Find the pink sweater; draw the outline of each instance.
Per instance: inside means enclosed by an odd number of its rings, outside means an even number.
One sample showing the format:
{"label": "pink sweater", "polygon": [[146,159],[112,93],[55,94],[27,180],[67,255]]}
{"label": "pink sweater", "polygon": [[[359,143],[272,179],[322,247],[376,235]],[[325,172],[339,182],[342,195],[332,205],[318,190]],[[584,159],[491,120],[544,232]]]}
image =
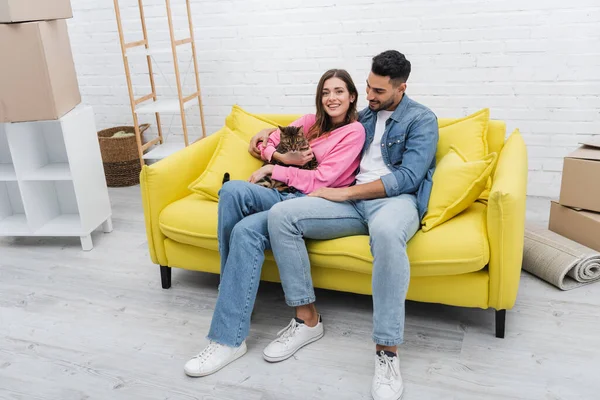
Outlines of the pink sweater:
{"label": "pink sweater", "polygon": [[[357,121],[334,130],[330,133],[311,142],[310,145],[319,165],[316,170],[305,170],[294,167],[287,167],[276,165],[273,170],[272,178],[293,187],[306,194],[310,193],[322,187],[330,187],[335,188],[346,187],[353,183],[356,172],[360,164],[360,157],[365,139],[365,130],[361,123]],[[270,161],[280,141],[280,131],[278,130],[270,135],[267,145],[261,149],[262,160]],[[315,114],[307,114],[289,125],[294,126],[302,126],[305,136],[316,121]]]}

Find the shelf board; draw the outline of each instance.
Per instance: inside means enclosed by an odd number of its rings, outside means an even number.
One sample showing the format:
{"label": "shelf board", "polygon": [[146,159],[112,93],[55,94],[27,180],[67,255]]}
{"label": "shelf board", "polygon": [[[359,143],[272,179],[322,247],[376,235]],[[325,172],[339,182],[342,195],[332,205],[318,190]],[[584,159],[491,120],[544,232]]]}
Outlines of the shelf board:
{"label": "shelf board", "polygon": [[0,181],[15,181],[17,180],[14,167],[12,164],[0,164]]}
{"label": "shelf board", "polygon": [[[155,102],[151,101],[146,102],[138,106],[134,111],[138,114],[152,114],[157,112],[160,113],[168,113],[175,114],[180,113],[180,107],[178,99],[162,99]],[[184,111],[194,106],[198,105],[198,99],[197,97],[189,101],[184,104]]]}
{"label": "shelf board", "polygon": [[25,214],[14,214],[12,215],[0,220],[0,236],[26,236],[31,234],[31,231],[28,226]]}
{"label": "shelf board", "polygon": [[34,232],[36,236],[78,236],[83,235],[80,216],[77,214],[63,214],[53,219]]}
{"label": "shelf board", "polygon": [[148,152],[143,156],[144,159],[153,160],[159,160],[165,158],[170,155],[178,151],[183,149],[185,147],[184,143],[166,143],[157,145]]}
{"label": "shelf board", "polygon": [[72,177],[68,163],[51,163],[53,164],[48,164],[34,171],[28,173],[24,176],[23,180],[32,181],[65,181],[72,180]]}

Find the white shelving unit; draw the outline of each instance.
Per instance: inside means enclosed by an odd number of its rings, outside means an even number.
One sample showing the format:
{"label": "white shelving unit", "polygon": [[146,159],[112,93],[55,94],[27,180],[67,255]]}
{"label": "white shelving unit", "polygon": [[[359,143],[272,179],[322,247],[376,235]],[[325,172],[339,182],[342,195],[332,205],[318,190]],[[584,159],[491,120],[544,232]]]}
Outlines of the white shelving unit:
{"label": "white shelving unit", "polygon": [[147,153],[143,157],[144,159],[153,160],[159,160],[165,158],[170,155],[176,152],[185,148],[184,143],[170,142],[171,143],[166,143]]}
{"label": "white shelving unit", "polygon": [[105,233],[112,231],[111,210],[97,136],[93,110],[89,107],[80,105],[58,120],[0,124],[0,236],[80,236],[83,249],[87,252],[93,248],[91,233],[102,224]]}
{"label": "white shelving unit", "polygon": [[[136,107],[135,112],[138,114],[146,114],[163,113],[176,114],[180,112],[180,103],[178,99],[161,99],[151,103],[146,104]],[[184,111],[190,108],[193,106],[198,105],[198,98],[194,98],[184,104]]]}
{"label": "white shelving unit", "polygon": [[8,148],[8,143],[6,134],[4,129],[4,125],[0,123],[0,182],[16,181],[16,175],[10,152]]}

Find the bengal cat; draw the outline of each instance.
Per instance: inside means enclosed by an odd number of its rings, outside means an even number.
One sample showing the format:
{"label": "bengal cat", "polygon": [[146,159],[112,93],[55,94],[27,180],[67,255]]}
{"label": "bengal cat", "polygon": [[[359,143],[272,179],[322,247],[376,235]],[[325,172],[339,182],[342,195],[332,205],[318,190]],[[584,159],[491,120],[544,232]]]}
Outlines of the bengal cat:
{"label": "bengal cat", "polygon": [[[301,127],[296,127],[292,126],[282,127],[280,125],[280,142],[276,148],[276,151],[281,154],[284,154],[291,151],[304,151],[309,149],[309,143],[305,136]],[[298,190],[282,182],[272,179],[271,176],[266,176],[256,182],[259,185],[268,188],[275,189],[281,192],[285,191],[294,192]],[[294,166],[302,169],[313,170],[317,168],[318,164],[316,158],[314,156],[311,160],[302,166]],[[273,160],[270,162],[275,165],[290,166]],[[223,180],[224,183],[229,180],[229,174],[226,173]]]}

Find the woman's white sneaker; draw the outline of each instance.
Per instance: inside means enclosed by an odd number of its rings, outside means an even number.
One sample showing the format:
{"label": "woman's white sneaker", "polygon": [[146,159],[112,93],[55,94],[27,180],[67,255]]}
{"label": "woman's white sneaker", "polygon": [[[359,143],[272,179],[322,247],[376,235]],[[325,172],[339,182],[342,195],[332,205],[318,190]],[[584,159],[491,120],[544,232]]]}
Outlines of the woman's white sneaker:
{"label": "woman's white sneaker", "polygon": [[211,341],[205,349],[196,356],[189,360],[184,366],[184,370],[187,375],[193,377],[200,377],[209,375],[216,372],[237,359],[243,356],[247,351],[247,347],[245,341],[238,347],[231,347],[216,343]]}
{"label": "woman's white sneaker", "polygon": [[398,355],[381,350],[375,357],[375,374],[372,383],[371,393],[374,400],[399,400],[402,396],[404,387],[400,371]]}
{"label": "woman's white sneaker", "polygon": [[277,362],[282,361],[290,357],[301,348],[323,337],[324,331],[321,317],[319,314],[318,322],[315,327],[309,327],[301,319],[293,318],[287,327],[278,332],[278,338],[273,341],[264,349],[263,354],[264,359],[269,362]]}

